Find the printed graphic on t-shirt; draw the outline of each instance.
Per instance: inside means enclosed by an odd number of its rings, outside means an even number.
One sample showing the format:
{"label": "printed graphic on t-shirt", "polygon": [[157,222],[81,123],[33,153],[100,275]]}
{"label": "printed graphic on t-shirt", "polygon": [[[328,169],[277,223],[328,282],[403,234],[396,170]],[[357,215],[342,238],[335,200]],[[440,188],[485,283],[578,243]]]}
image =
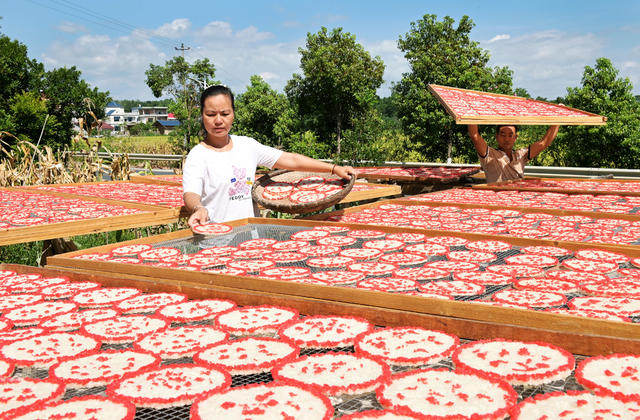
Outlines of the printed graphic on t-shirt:
{"label": "printed graphic on t-shirt", "polygon": [[246,168],[238,168],[232,165],[234,177],[230,179],[231,184],[229,188],[229,196],[231,200],[237,200],[244,199],[248,197],[250,193],[252,182],[251,178],[247,176],[247,172]]}

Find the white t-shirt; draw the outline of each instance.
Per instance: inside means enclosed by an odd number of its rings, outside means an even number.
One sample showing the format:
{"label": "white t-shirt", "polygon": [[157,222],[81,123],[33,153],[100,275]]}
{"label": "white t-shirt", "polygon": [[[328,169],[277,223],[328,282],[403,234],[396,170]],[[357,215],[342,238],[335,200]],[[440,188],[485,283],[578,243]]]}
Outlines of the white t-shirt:
{"label": "white t-shirt", "polygon": [[183,191],[198,194],[201,198],[201,202],[207,209],[210,221],[221,222],[255,216],[254,205],[251,198],[251,188],[254,182],[256,167],[261,166],[272,168],[283,152],[277,149],[260,144],[255,139],[248,137],[231,135],[232,149],[222,152],[216,151],[200,144],[196,145],[188,154],[183,170]]}

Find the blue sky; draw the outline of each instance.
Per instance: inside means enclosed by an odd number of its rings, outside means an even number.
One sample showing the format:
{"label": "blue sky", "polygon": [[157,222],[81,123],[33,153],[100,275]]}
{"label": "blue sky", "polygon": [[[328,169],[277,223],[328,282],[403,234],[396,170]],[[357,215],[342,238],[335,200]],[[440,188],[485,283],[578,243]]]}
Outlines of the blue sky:
{"label": "blue sky", "polygon": [[323,25],[329,29],[340,27],[356,36],[358,41],[373,55],[379,55],[385,62],[385,83],[379,91],[380,96],[388,96],[391,83],[398,81],[409,68],[402,54],[397,48],[397,40],[410,29],[410,24],[426,14],[447,15],[458,21],[462,15],[469,15],[475,24],[471,37],[491,53],[490,65],[509,66],[514,72],[514,86],[526,88],[533,96],[552,98],[564,95],[567,87],[579,86],[584,66],[593,66],[597,57],[610,58],[622,76],[631,78],[635,94],[640,94],[640,0],[579,1],[438,1],[292,1],[139,1],[112,0],[107,2],[71,0],[0,0],[0,32],[27,45],[30,56],[44,63],[47,68],[76,65],[88,82],[118,99],[153,99],[151,92],[144,82],[149,63],[160,64],[179,52],[174,49],[183,43],[191,48],[184,55],[190,60],[207,57],[216,65],[218,79],[238,92],[244,91],[251,75],[259,74],[274,88],[281,91],[294,72],[299,72],[298,48],[304,46],[307,32],[316,33]]}

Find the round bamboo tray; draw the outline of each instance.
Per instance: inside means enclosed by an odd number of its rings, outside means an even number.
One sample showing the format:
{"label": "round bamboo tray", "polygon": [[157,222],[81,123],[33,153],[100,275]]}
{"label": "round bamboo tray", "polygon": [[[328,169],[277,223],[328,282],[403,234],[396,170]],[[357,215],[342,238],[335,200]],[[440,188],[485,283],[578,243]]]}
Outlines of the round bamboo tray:
{"label": "round bamboo tray", "polygon": [[328,180],[341,180],[339,176],[322,173],[302,172],[283,170],[276,170],[260,177],[254,184],[252,188],[252,194],[253,200],[263,207],[268,209],[291,214],[299,214],[315,212],[329,207],[341,201],[351,190],[356,180],[356,176],[351,176],[351,179],[345,183],[340,191],[330,194],[320,200],[307,203],[299,203],[291,201],[288,196],[278,199],[266,199],[263,195],[264,187],[273,182],[285,182],[293,184],[297,183],[301,179],[313,176],[318,176]]}

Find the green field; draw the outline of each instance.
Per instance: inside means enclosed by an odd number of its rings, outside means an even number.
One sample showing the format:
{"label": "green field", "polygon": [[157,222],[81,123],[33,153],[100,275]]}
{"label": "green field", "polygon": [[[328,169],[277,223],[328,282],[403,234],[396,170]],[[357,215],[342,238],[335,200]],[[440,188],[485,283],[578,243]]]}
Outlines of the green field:
{"label": "green field", "polygon": [[[132,153],[155,154],[175,154],[169,141],[169,137],[165,135],[156,135],[154,136],[139,136],[117,137],[112,137],[90,138],[90,141],[93,145],[97,140],[102,142],[102,150],[106,150],[117,153]],[[74,148],[86,148],[86,143],[76,144]]]}

